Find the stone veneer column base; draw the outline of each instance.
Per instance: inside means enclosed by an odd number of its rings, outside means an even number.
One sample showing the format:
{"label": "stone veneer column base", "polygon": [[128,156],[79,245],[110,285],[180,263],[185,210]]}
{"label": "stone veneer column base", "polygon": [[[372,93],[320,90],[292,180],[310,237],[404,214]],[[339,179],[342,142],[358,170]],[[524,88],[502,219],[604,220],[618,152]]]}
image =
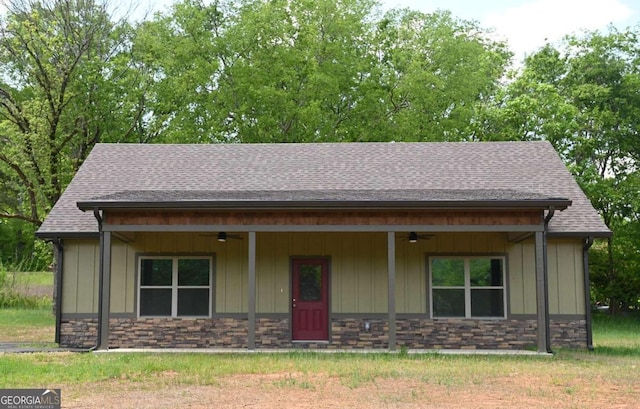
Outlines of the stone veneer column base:
{"label": "stone veneer column base", "polygon": [[[109,348],[247,348],[248,322],[247,318],[176,318],[111,318],[110,323]],[[536,320],[478,320],[402,318],[397,320],[397,346],[412,349],[523,349],[536,347]],[[301,342],[291,341],[289,318],[257,318],[256,323],[256,349],[276,348],[333,349],[349,350],[356,349],[388,349],[388,323],[386,319],[348,318],[335,318],[331,320],[330,340],[326,342]],[[96,345],[97,319],[92,318],[62,319],[60,347],[89,348]],[[552,348],[564,347],[586,349],[586,320],[555,320],[550,321]],[[365,323],[369,323],[369,330],[365,329]]]}
{"label": "stone veneer column base", "polygon": [[[248,335],[248,319],[228,318],[178,319],[168,318],[111,318],[110,322],[109,335],[109,348],[246,348]],[[89,348],[96,345],[97,327],[97,319],[76,319],[62,320],[61,328],[60,347]]]}
{"label": "stone veneer column base", "polygon": [[[398,330],[397,341],[399,346],[411,349],[419,348],[424,349],[507,349],[511,350],[526,349],[535,349],[537,345],[537,320],[479,320],[445,319],[430,320],[424,319],[405,319],[398,321]],[[552,347],[562,347],[586,349],[586,320],[550,320]]]}

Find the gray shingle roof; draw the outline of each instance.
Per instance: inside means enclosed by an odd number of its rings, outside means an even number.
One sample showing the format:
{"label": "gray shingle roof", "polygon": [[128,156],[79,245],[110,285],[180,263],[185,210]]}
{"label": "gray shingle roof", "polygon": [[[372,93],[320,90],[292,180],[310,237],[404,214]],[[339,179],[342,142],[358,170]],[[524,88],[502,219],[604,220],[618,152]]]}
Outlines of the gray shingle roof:
{"label": "gray shingle roof", "polygon": [[97,224],[92,213],[79,211],[77,202],[146,202],[155,200],[212,202],[224,200],[267,201],[307,200],[354,201],[398,200],[421,201],[492,201],[545,200],[564,198],[573,201],[569,208],[556,214],[550,224],[550,233],[603,236],[610,232],[548,142],[492,142],[488,143],[351,143],[329,144],[243,144],[199,145],[97,144],[38,231],[41,236],[97,232]]}

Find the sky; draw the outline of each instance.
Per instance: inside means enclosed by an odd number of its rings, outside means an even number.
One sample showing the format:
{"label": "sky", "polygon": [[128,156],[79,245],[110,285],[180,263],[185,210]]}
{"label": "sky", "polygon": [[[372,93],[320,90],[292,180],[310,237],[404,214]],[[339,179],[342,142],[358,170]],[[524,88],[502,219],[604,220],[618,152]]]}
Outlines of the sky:
{"label": "sky", "polygon": [[[584,30],[604,30],[611,24],[622,29],[640,24],[640,0],[379,0],[384,11],[391,8],[409,8],[425,12],[432,12],[438,10],[450,10],[455,17],[479,22],[482,27],[494,29],[497,39],[506,40],[514,53],[516,61],[522,61],[525,55],[533,53],[547,42],[555,43],[568,34],[579,34]],[[166,11],[167,6],[177,0],[140,0],[135,12]],[[107,0],[123,5],[132,3],[126,0]],[[0,0],[0,12],[4,11],[4,0]]]}
{"label": "sky", "polygon": [[506,39],[517,60],[522,60],[525,55],[533,53],[547,42],[555,43],[568,34],[579,34],[584,30],[605,30],[610,23],[622,30],[640,24],[640,0],[382,0],[383,8],[405,7],[426,12],[432,12],[439,9],[451,11],[454,16],[462,19],[478,21],[482,27],[494,29],[498,39]]}
{"label": "sky", "polygon": [[[408,8],[425,12],[432,12],[438,10],[450,10],[455,17],[479,22],[482,27],[493,30],[497,39],[506,40],[514,54],[515,63],[521,62],[527,54],[532,54],[547,42],[555,43],[568,34],[579,34],[585,30],[605,30],[611,24],[622,30],[640,24],[640,0],[379,0],[383,11],[393,8]],[[160,10],[175,0],[146,0],[153,10]]]}

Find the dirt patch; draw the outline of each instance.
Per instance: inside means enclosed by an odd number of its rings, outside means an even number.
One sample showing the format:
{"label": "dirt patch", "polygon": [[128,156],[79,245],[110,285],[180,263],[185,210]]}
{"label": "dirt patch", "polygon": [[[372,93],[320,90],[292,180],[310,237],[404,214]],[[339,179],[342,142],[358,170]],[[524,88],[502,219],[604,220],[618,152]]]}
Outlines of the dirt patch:
{"label": "dirt patch", "polygon": [[495,379],[485,384],[457,385],[439,385],[416,380],[398,379],[377,379],[361,383],[355,386],[341,378],[324,374],[285,373],[264,375],[236,375],[217,379],[214,386],[185,386],[179,384],[173,373],[160,375],[168,381],[166,387],[150,390],[142,383],[117,380],[99,383],[90,388],[74,386],[66,388],[62,386],[63,408],[100,408],[105,407],[136,408],[275,408],[280,409],[292,407],[302,409],[319,408],[470,408],[474,409],[523,407],[532,408],[569,408],[586,407],[635,408],[640,400],[637,385],[622,386],[608,383],[604,380],[596,384],[581,384],[567,385],[556,383],[551,378],[543,379],[518,376]]}

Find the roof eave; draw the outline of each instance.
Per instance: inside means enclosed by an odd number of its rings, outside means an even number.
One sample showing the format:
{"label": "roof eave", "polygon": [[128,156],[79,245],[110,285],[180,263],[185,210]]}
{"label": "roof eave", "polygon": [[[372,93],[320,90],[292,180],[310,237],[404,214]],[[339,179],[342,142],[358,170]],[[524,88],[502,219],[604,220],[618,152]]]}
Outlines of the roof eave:
{"label": "roof eave", "polygon": [[322,200],[304,201],[250,201],[244,200],[214,201],[83,201],[77,202],[77,207],[83,211],[92,210],[121,209],[188,209],[195,210],[218,209],[232,209],[241,210],[260,209],[264,210],[283,209],[315,209],[319,210],[328,209],[454,209],[547,209],[552,207],[557,210],[564,210],[572,204],[571,200],[565,199],[550,199],[546,200],[441,200],[419,201],[377,201],[373,200],[359,201]]}
{"label": "roof eave", "polygon": [[36,232],[35,235],[38,239],[44,240],[71,239],[92,239],[99,238],[99,231],[93,232]]}
{"label": "roof eave", "polygon": [[569,231],[567,232],[548,232],[548,237],[553,238],[589,238],[587,237],[596,238],[609,238],[613,236],[613,232],[609,231],[577,231],[573,232]]}

